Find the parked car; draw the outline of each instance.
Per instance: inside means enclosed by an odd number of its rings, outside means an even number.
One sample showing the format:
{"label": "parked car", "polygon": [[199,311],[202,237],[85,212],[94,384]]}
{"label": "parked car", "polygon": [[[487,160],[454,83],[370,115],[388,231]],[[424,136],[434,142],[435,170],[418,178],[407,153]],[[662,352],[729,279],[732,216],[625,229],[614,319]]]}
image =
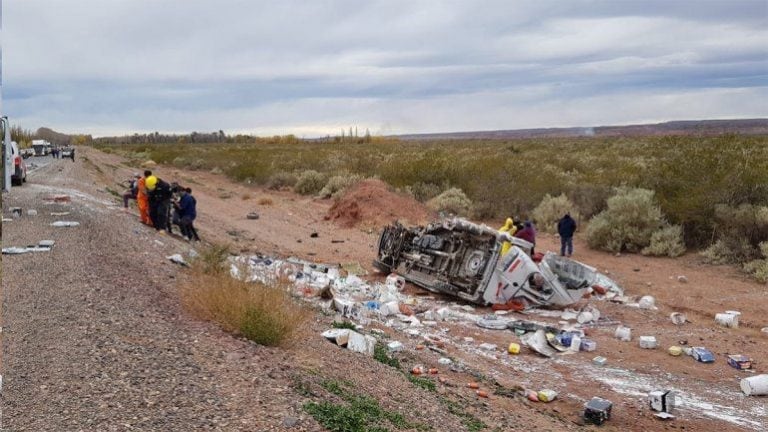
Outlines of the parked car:
{"label": "parked car", "polygon": [[33,148],[22,148],[24,149],[20,149],[20,153],[23,159],[26,159],[32,156],[34,156],[35,153]]}
{"label": "parked car", "polygon": [[27,169],[26,164],[15,141],[11,141],[11,148],[12,151],[11,156],[11,161],[13,165],[11,176],[11,185],[21,186],[23,182],[26,182],[27,173]]}
{"label": "parked car", "polygon": [[70,147],[66,147],[60,150],[60,156],[62,158],[67,158],[71,157],[72,153],[72,148]]}

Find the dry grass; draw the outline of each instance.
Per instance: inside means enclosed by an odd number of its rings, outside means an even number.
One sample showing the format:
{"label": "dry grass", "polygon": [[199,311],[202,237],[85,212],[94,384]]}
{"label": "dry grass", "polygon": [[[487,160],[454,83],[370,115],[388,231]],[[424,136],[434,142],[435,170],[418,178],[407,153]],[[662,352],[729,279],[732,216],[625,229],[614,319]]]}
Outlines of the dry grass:
{"label": "dry grass", "polygon": [[[201,319],[215,322],[226,331],[240,335],[262,345],[279,346],[288,344],[299,332],[309,315],[308,311],[292,298],[285,286],[270,286],[242,281],[231,277],[227,271],[213,263],[204,255],[193,265],[190,276],[180,285],[180,293],[184,307],[195,316]],[[221,256],[219,249],[210,256]]]}
{"label": "dry grass", "polygon": [[273,205],[273,200],[270,198],[266,197],[258,199],[258,203],[259,205],[263,205],[268,206]]}
{"label": "dry grass", "polygon": [[241,199],[244,201],[249,200],[253,197],[250,194],[250,193],[245,192],[247,193],[242,194],[241,197]]}

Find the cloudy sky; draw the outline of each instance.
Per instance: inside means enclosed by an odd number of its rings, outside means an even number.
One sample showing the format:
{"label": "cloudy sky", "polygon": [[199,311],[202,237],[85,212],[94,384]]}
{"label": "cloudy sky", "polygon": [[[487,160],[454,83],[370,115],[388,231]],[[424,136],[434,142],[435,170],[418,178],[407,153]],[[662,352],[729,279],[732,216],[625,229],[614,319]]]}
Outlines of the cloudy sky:
{"label": "cloudy sky", "polygon": [[3,113],[30,130],[45,125],[61,131],[107,135],[140,132],[226,131],[268,135],[291,133],[307,137],[332,135],[351,126],[377,134],[414,133],[625,124],[691,119],[768,117],[768,0],[564,0],[494,1],[380,0],[3,0]]}

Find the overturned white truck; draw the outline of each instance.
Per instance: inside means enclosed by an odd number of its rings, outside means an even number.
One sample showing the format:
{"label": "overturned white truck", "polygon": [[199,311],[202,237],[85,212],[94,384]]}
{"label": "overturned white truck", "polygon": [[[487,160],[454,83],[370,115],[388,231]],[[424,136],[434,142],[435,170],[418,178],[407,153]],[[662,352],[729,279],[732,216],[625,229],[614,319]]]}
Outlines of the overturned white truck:
{"label": "overturned white truck", "polygon": [[[575,303],[589,291],[606,292],[621,294],[620,288],[612,281],[589,266],[548,252],[538,264],[530,257],[531,244],[483,225],[476,224],[461,218],[452,218],[417,227],[407,228],[397,222],[384,228],[379,240],[377,257],[373,263],[374,267],[385,273],[393,272],[403,276],[406,280],[431,291],[451,295],[479,305],[505,304],[511,301],[524,301],[527,305],[562,307]],[[502,256],[503,242],[510,242],[513,246]]]}

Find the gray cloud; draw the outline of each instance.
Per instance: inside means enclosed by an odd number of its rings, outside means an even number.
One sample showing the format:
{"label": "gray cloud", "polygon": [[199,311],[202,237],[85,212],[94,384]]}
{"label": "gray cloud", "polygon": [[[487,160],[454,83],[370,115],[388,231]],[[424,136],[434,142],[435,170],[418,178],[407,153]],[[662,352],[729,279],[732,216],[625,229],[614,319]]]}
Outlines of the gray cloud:
{"label": "gray cloud", "polygon": [[3,11],[4,111],[26,127],[48,126],[67,131],[91,131],[98,134],[150,131],[219,130],[272,134],[324,135],[354,125],[382,133],[394,133],[613,124],[695,118],[766,117],[768,80],[768,9],[766,1],[451,1],[319,1],[73,0],[69,1],[7,0]]}

